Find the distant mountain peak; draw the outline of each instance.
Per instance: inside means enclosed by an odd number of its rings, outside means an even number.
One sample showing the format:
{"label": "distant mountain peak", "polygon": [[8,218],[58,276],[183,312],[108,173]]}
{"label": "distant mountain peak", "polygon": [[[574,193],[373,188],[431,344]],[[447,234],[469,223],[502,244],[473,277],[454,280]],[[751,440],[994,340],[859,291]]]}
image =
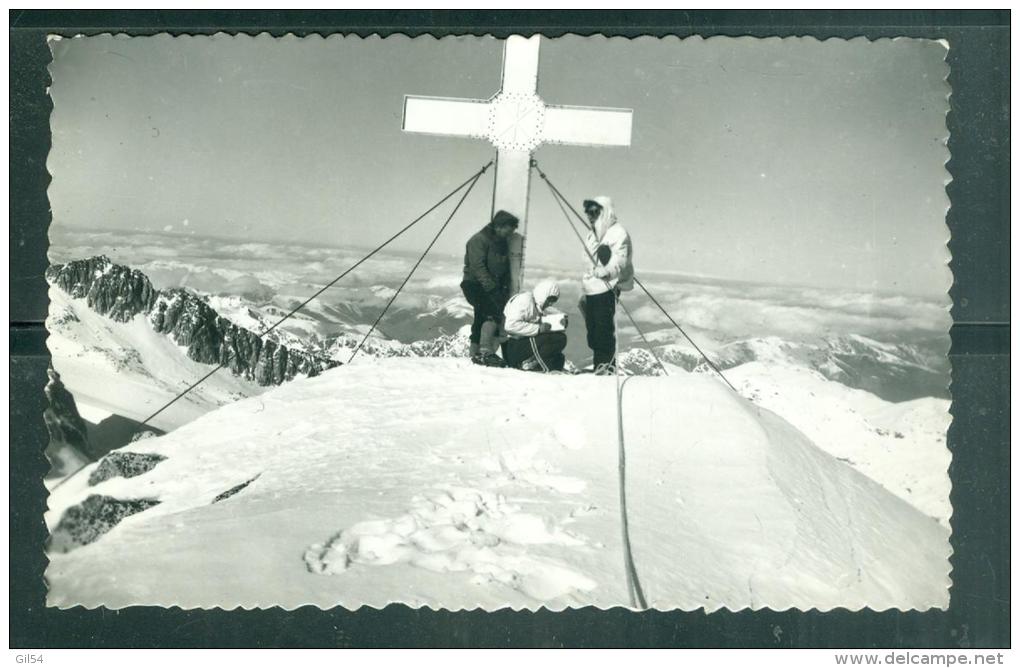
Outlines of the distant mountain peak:
{"label": "distant mountain peak", "polygon": [[203,298],[184,288],[171,288],[163,291],[157,290],[142,271],[113,263],[105,254],[51,266],[46,273],[47,280],[74,298],[84,299],[92,310],[117,322],[127,322],[139,315],[145,315],[152,328],[186,350],[187,356],[194,361],[210,365],[223,364],[233,373],[264,386],[280,384],[300,374],[314,376],[329,368],[339,366],[340,362],[316,356],[306,351],[289,348],[233,323],[218,314]]}
{"label": "distant mountain peak", "polygon": [[115,264],[105,254],[55,265],[47,269],[46,277],[49,282],[56,285],[73,297],[85,299],[90,308],[118,322],[126,322],[139,314],[148,312],[152,307],[158,293],[144,273],[135,269]]}

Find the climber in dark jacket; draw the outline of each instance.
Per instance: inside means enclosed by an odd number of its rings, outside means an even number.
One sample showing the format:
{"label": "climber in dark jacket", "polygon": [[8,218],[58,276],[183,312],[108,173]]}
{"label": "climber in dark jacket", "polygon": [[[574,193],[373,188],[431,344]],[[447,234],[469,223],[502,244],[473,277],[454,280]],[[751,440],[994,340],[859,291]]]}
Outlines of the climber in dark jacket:
{"label": "climber in dark jacket", "polygon": [[465,297],[474,310],[470,339],[471,358],[474,363],[490,366],[504,366],[503,360],[496,354],[496,349],[503,309],[509,297],[510,283],[509,239],[519,224],[517,217],[501,209],[494,216],[491,222],[470,238],[466,245],[463,278],[460,286]]}

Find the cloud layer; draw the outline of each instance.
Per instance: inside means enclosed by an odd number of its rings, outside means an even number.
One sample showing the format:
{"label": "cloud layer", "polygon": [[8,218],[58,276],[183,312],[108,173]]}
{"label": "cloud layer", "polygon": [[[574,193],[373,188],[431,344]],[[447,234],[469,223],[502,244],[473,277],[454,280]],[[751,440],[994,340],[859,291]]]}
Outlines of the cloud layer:
{"label": "cloud layer", "polygon": [[[699,340],[717,344],[753,337],[777,336],[792,340],[854,334],[895,341],[911,338],[945,336],[951,322],[946,303],[912,296],[731,282],[664,274],[645,274],[643,283],[670,314]],[[142,269],[158,287],[181,286],[211,295],[238,296],[253,304],[291,309],[355,264],[367,251],[362,249],[259,243],[240,243],[189,235],[59,232],[54,235],[51,260],[60,261],[104,253],[117,262]],[[417,258],[409,254],[382,251],[365,262],[309,306],[309,314],[322,320],[327,332],[330,318],[352,317],[352,309],[371,319],[387,303]],[[469,309],[460,292],[461,258],[438,254],[429,256],[395,300],[391,313],[463,320]],[[671,340],[663,333],[672,326],[660,311],[638,288],[623,297],[638,325],[653,338]],[[561,282],[560,309],[574,314],[580,293],[577,274],[546,266],[530,266],[525,279],[528,285],[547,277]],[[413,337],[413,327],[400,325],[401,338]],[[583,348],[583,336],[576,336],[578,349]]]}

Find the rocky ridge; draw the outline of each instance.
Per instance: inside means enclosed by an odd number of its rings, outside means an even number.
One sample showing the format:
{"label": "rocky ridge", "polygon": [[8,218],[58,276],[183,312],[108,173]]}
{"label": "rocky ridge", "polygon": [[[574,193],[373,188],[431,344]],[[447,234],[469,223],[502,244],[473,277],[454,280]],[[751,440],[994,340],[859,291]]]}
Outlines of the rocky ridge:
{"label": "rocky ridge", "polygon": [[177,288],[162,291],[155,289],[143,272],[113,263],[107,256],[101,255],[50,267],[46,274],[47,280],[73,297],[85,299],[88,306],[100,314],[119,322],[126,322],[139,315],[144,315],[152,328],[185,349],[187,356],[194,361],[207,364],[222,364],[233,373],[263,386],[278,385],[299,375],[314,376],[341,363],[306,351],[293,349],[237,325],[222,317],[201,297],[185,289]]}
{"label": "rocky ridge", "polygon": [[49,435],[49,442],[46,449],[46,454],[51,464],[50,477],[58,477],[75,471],[96,458],[89,440],[86,423],[79,413],[73,395],[66,389],[58,373],[51,368],[47,370],[49,380],[44,389],[47,405],[43,412],[43,416]]}

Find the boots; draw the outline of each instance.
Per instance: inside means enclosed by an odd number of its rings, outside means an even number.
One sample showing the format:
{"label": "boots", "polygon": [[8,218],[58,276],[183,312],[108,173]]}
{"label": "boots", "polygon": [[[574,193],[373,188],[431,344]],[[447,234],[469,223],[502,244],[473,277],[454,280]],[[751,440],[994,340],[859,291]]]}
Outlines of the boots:
{"label": "boots", "polygon": [[594,375],[615,375],[616,371],[616,360],[614,350],[608,351],[595,351],[593,358]]}
{"label": "boots", "polygon": [[521,369],[525,371],[542,371],[542,368],[537,359],[533,355],[521,363]]}
{"label": "boots", "polygon": [[488,320],[481,326],[479,349],[479,354],[478,358],[472,357],[472,361],[478,364],[482,364],[486,366],[501,367],[505,366],[504,360],[495,353],[498,342],[498,334],[499,326],[494,320]]}
{"label": "boots", "polygon": [[480,329],[480,353],[484,356],[490,354],[495,354],[497,343],[498,324],[492,320],[487,320],[482,325]]}

